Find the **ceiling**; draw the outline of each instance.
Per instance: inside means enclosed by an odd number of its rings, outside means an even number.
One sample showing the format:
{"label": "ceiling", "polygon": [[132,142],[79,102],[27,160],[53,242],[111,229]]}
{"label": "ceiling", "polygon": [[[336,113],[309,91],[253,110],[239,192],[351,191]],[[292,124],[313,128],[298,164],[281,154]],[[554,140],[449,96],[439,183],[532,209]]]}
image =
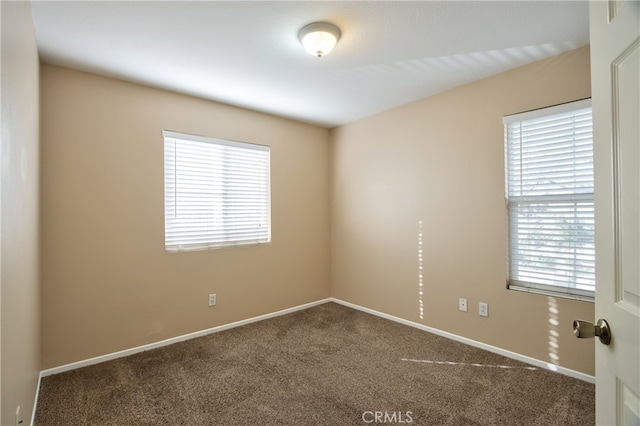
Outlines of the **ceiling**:
{"label": "ceiling", "polygon": [[[241,1],[155,2],[33,1],[32,6],[38,48],[43,61],[166,89],[327,127],[335,127],[469,82],[588,44],[588,2],[584,1],[437,1],[385,2]],[[340,27],[343,35],[332,53],[322,58],[311,56],[300,45],[297,36],[299,29],[313,21],[329,21]]]}

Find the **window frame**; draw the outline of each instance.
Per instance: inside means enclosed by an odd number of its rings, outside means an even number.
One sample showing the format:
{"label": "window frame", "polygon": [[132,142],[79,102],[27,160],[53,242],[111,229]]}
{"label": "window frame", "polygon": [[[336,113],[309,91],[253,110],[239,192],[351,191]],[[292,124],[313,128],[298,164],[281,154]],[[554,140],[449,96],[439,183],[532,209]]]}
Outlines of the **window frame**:
{"label": "window frame", "polygon": [[[591,98],[587,98],[562,104],[505,116],[503,120],[504,132],[504,149],[505,207],[507,258],[506,267],[507,281],[506,285],[508,289],[584,301],[593,302],[595,297],[595,263],[594,265],[593,286],[594,290],[583,289],[560,285],[538,283],[512,278],[513,260],[512,246],[514,242],[512,231],[511,209],[513,204],[547,204],[551,209],[554,203],[574,203],[577,207],[578,203],[589,204],[593,213],[594,193],[581,193],[575,192],[564,195],[534,195],[515,197],[509,197],[509,177],[510,165],[508,128],[509,124],[531,120],[584,109],[591,108]],[[593,140],[591,140],[591,161],[593,165]],[[595,261],[595,223],[594,226],[594,238],[593,255]]]}
{"label": "window frame", "polygon": [[[170,253],[216,249],[238,246],[267,244],[271,242],[271,173],[270,146],[163,130],[163,157],[164,171],[163,182],[165,251]],[[180,149],[205,151],[209,156],[183,162],[182,176],[178,177],[177,146],[181,142],[185,143]],[[246,219],[248,211],[243,207],[248,201],[254,206],[251,211],[257,218]],[[179,178],[183,179],[183,185],[189,184],[189,196],[179,189]],[[184,216],[182,220],[178,220],[178,208],[182,196]],[[242,236],[239,227],[251,225],[254,233],[249,232]],[[247,174],[252,174],[250,185],[247,190]],[[242,158],[248,155],[256,157],[248,161]],[[228,225],[239,220],[243,221],[238,225]],[[209,203],[219,204],[215,209]],[[215,164],[220,170],[211,169]],[[203,210],[201,202],[207,202]],[[197,235],[190,238],[187,233]],[[189,215],[198,217],[189,219]],[[216,192],[222,195],[211,195]],[[246,198],[238,198],[238,194]],[[172,146],[174,151],[169,152]],[[191,151],[192,156],[197,154]]]}

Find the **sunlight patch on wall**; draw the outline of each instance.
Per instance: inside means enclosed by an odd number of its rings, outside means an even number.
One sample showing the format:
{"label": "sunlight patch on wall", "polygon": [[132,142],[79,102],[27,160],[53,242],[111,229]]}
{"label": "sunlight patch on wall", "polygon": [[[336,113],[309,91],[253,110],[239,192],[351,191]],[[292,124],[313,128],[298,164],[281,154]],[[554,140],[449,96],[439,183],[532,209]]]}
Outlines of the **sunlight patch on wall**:
{"label": "sunlight patch on wall", "polygon": [[554,365],[560,365],[559,349],[559,338],[560,334],[558,330],[559,322],[559,310],[556,299],[553,297],[548,297],[548,307],[549,317],[548,321],[549,325],[548,348],[548,354],[550,363]]}
{"label": "sunlight patch on wall", "polygon": [[419,317],[421,320],[424,319],[424,306],[423,295],[424,291],[423,270],[423,222],[421,219],[418,223],[418,295]]}

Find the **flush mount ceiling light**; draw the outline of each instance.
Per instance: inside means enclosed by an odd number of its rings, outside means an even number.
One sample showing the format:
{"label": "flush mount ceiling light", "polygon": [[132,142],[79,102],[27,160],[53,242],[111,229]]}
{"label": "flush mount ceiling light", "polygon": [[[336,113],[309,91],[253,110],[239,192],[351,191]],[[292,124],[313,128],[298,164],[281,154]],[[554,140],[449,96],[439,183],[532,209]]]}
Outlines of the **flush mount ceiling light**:
{"label": "flush mount ceiling light", "polygon": [[315,22],[305,26],[300,30],[299,37],[300,41],[306,50],[311,54],[318,57],[328,54],[332,50],[339,39],[341,34],[340,29],[336,26],[330,23],[324,22]]}

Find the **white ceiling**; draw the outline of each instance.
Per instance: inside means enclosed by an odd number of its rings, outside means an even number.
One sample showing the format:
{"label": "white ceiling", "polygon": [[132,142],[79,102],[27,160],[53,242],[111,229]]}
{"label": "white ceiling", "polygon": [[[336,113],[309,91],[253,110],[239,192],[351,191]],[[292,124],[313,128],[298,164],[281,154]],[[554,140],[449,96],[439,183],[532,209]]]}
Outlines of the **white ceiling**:
{"label": "white ceiling", "polygon": [[[588,3],[584,1],[474,1],[350,2],[268,1],[246,2],[242,1],[154,2],[34,1],[33,17],[40,54],[43,61],[167,89],[328,127],[344,124],[450,88],[588,44]],[[297,38],[298,30],[308,23],[322,20],[330,21],[341,28],[342,36],[333,52],[321,59],[305,53]]]}

